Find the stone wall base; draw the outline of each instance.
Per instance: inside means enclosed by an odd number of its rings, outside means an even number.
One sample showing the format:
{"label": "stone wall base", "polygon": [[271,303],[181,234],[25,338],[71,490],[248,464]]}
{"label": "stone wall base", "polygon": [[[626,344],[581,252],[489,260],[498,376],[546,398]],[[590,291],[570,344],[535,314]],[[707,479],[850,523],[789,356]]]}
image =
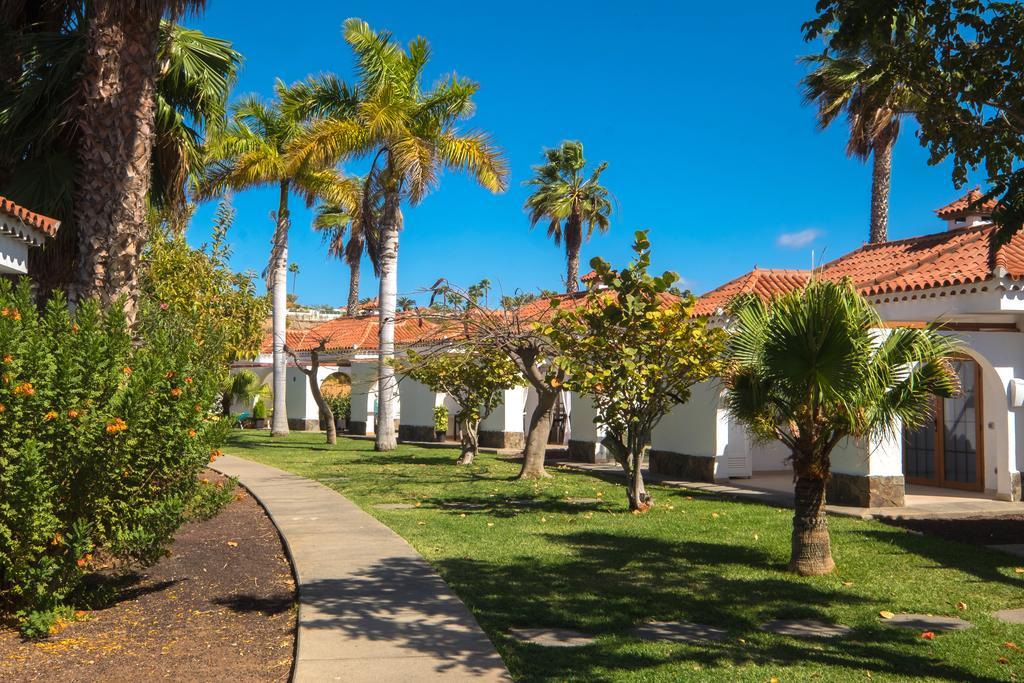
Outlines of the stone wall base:
{"label": "stone wall base", "polygon": [[348,428],[347,430],[349,434],[357,435],[361,436],[367,434],[366,429],[367,423],[364,421],[350,421],[347,426]]}
{"label": "stone wall base", "polygon": [[714,457],[695,456],[659,450],[650,450],[649,455],[649,472],[684,480],[695,481],[714,482]]}
{"label": "stone wall base", "polygon": [[320,421],[317,419],[299,419],[289,418],[288,421],[289,429],[293,431],[320,431]]}
{"label": "stone wall base", "polygon": [[888,507],[900,507],[904,505],[905,483],[903,476],[869,476],[832,473],[828,484],[827,501],[831,504],[871,508]]}
{"label": "stone wall base", "polygon": [[479,445],[483,447],[505,449],[522,449],[525,445],[525,438],[523,432],[486,431],[482,430],[478,433],[479,441]]}
{"label": "stone wall base", "polygon": [[434,426],[412,425],[400,425],[398,432],[398,440],[408,442],[432,442],[436,441],[436,436]]}
{"label": "stone wall base", "polygon": [[569,459],[576,462],[597,463],[607,462],[609,459],[599,444],[592,441],[582,440],[574,440],[570,439],[568,442],[567,453]]}

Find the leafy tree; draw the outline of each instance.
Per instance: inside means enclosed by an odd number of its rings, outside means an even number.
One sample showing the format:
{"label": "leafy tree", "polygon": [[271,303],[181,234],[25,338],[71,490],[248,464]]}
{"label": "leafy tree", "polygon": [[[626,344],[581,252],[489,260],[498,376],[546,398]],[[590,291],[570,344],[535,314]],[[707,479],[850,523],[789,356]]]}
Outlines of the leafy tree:
{"label": "leafy tree", "polygon": [[823,38],[831,50],[844,52],[872,42],[880,35],[889,35],[893,39],[872,48],[875,68],[921,93],[924,102],[915,114],[920,127],[918,138],[931,152],[930,164],[952,157],[954,182],[960,187],[968,181],[968,171],[983,167],[991,188],[978,202],[999,196],[999,206],[993,216],[1002,225],[1001,238],[1006,239],[1024,225],[1024,88],[1020,76],[1024,71],[1024,4],[994,0],[819,0],[816,6],[818,15],[803,26],[807,39]]}
{"label": "leafy tree", "polygon": [[897,328],[885,331],[876,310],[848,282],[811,281],[805,288],[788,293],[768,303],[753,295],[739,298],[731,307],[733,322],[726,355],[727,406],[734,418],[746,424],[753,435],[766,440],[777,439],[789,448],[796,483],[790,569],[803,575],[828,574],[834,567],[825,512],[826,485],[830,475],[830,453],[845,438],[898,433],[901,424],[912,429],[923,424],[931,411],[932,395],[951,396],[958,392],[958,379],[947,360],[957,345],[934,329]]}
{"label": "leafy tree", "polygon": [[[216,348],[221,355],[215,359],[225,368],[230,361],[253,358],[258,354],[263,337],[263,323],[269,311],[268,298],[256,295],[253,273],[233,273],[229,266],[228,233],[235,217],[228,200],[223,200],[218,208],[211,241],[199,249],[190,248],[182,234],[175,234],[165,226],[158,226],[143,259],[144,268],[141,289],[147,298],[176,313],[195,317],[204,324],[197,326],[197,336],[215,330]],[[203,346],[208,340],[199,337],[198,343]]]}
{"label": "leafy tree", "polygon": [[891,34],[876,36],[857,47],[831,51],[827,49],[820,54],[804,58],[804,62],[816,66],[803,80],[805,102],[816,104],[818,125],[824,129],[843,113],[847,115],[850,130],[846,153],[865,162],[870,156],[873,160],[869,241],[873,243],[887,241],[888,213],[893,151],[899,132],[902,118],[920,109],[923,104],[921,95],[898,76],[880,66],[875,58],[876,44],[888,45],[893,39]]}
{"label": "leafy tree", "polygon": [[471,464],[478,453],[479,447],[478,431],[481,421],[485,419],[502,403],[504,391],[522,383],[522,376],[507,356],[498,349],[477,345],[472,345],[465,348],[452,350],[446,349],[427,354],[420,354],[410,350],[405,361],[400,367],[405,374],[427,386],[433,391],[448,394],[461,406],[456,419],[461,428],[461,452],[456,464]]}
{"label": "leafy tree", "polygon": [[556,314],[547,330],[560,353],[555,362],[566,370],[565,387],[592,398],[597,414],[596,420],[606,430],[602,442],[628,475],[628,498],[631,511],[645,511],[654,503],[644,487],[641,469],[653,429],[674,405],[687,402],[692,385],[718,375],[724,332],[707,327],[706,320],[693,317],[694,296],[677,297],[669,292],[679,276],[670,271],[656,277],[649,274],[650,246],[646,231],[639,231],[634,242],[635,259],[627,268],[614,272],[602,258],[592,259],[591,265],[605,289],[591,289],[584,300]]}
{"label": "leafy tree", "polygon": [[[0,194],[63,222],[56,238],[45,250],[32,250],[30,271],[44,293],[70,286],[77,252],[88,249],[87,263],[101,258],[91,243],[98,237],[85,233],[80,238],[76,223],[75,183],[80,170],[78,155],[84,139],[81,127],[83,59],[87,51],[84,3],[45,3],[21,25],[9,16],[0,21],[0,38],[5,46],[11,78],[0,77]],[[149,204],[171,215],[184,210],[186,189],[200,165],[204,130],[223,116],[229,91],[242,59],[231,43],[164,20],[160,24],[156,58],[154,106],[151,124],[153,138],[146,173]],[[120,237],[132,243],[133,253],[113,254],[118,277],[136,277],[123,269],[135,269],[148,234],[149,224]],[[111,121],[105,121],[101,133],[116,130]],[[22,11],[34,3],[22,3]],[[136,201],[123,196],[118,201]],[[61,8],[53,17],[45,15]]]}
{"label": "leafy tree", "polygon": [[428,89],[421,84],[429,58],[429,45],[423,37],[412,40],[404,51],[387,32],[377,33],[364,22],[353,17],[344,23],[344,39],[354,51],[359,82],[351,89],[329,77],[310,83],[305,106],[321,116],[294,146],[296,163],[320,162],[332,164],[347,156],[369,156],[372,162],[362,190],[364,201],[380,198],[379,212],[362,211],[364,222],[377,215],[377,225],[362,234],[376,236],[370,251],[380,270],[380,304],[377,450],[386,451],[397,447],[394,426],[395,405],[394,356],[394,331],[397,284],[398,234],[403,225],[401,203],[416,205],[438,184],[442,169],[468,173],[482,186],[496,193],[505,190],[507,171],[504,159],[487,134],[480,131],[461,132],[457,124],[473,115],[476,82],[452,77]]}
{"label": "leafy tree", "polygon": [[279,190],[272,249],[268,270],[268,287],[273,293],[273,366],[274,406],[271,432],[274,437],[288,434],[285,399],[286,383],[284,342],[286,334],[288,239],[290,224],[289,199],[292,192],[297,192],[311,207],[317,199],[345,203],[353,186],[332,169],[294,161],[286,151],[304,128],[306,112],[283,104],[289,97],[288,88],[280,80],[275,85],[276,100],[265,101],[256,96],[247,96],[233,107],[231,122],[210,139],[207,164],[197,192],[200,197],[216,196],[228,191],[238,191],[261,187],[275,187]]}
{"label": "leafy tree", "polygon": [[587,179],[582,175],[586,166],[582,142],[566,140],[559,148],[544,150],[545,163],[533,168],[537,175],[526,184],[536,188],[526,201],[524,208],[529,212],[532,228],[542,221],[548,221],[548,234],[558,246],[564,239],[567,258],[566,292],[573,293],[578,291],[578,273],[579,253],[584,238],[589,239],[595,229],[603,233],[608,231],[612,207],[608,190],[599,184],[600,176],[607,167],[607,162],[601,162]]}

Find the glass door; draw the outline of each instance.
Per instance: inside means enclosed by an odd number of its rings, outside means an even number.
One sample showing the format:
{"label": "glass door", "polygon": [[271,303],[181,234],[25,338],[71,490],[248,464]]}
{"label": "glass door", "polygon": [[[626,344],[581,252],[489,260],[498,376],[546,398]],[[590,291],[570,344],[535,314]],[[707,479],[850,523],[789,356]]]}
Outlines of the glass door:
{"label": "glass door", "polygon": [[903,447],[904,472],[907,482],[972,490],[983,490],[982,415],[980,369],[975,361],[966,358],[953,361],[953,367],[959,376],[962,390],[957,397],[936,400],[935,415],[931,422],[916,431],[905,430]]}

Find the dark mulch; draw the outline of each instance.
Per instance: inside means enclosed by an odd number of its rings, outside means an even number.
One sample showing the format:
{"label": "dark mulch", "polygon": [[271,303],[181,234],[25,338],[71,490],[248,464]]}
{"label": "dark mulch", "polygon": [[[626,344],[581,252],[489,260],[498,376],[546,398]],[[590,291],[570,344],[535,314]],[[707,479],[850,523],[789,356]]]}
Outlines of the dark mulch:
{"label": "dark mulch", "polygon": [[[0,681],[113,681],[178,680],[287,681],[292,666],[295,632],[295,585],[278,534],[261,507],[239,486],[237,499],[211,520],[186,524],[177,534],[169,557],[124,581],[107,607],[86,613],[44,641],[28,642],[9,629],[0,629]],[[206,474],[206,478],[216,481],[219,475]]]}
{"label": "dark mulch", "polygon": [[993,517],[972,517],[956,519],[909,519],[893,521],[889,523],[909,529],[955,541],[977,545],[1016,544],[1024,543],[1024,514]]}

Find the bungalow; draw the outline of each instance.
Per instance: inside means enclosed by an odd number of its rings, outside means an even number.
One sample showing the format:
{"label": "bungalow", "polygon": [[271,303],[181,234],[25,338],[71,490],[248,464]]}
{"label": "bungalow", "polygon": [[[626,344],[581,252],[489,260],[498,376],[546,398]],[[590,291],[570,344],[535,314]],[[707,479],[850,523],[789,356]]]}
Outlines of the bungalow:
{"label": "bungalow", "polygon": [[57,220],[35,213],[0,195],[0,275],[14,276],[27,274],[29,249],[33,247],[41,247],[47,239],[55,236],[60,224]]}
{"label": "bungalow", "polygon": [[[1024,234],[1017,234],[1001,247],[995,239],[997,228],[991,221],[992,203],[980,203],[981,192],[975,190],[935,212],[946,224],[944,231],[906,239],[867,245],[827,263],[813,273],[814,277],[832,279],[850,278],[862,294],[874,305],[887,327],[924,325],[940,319],[944,329],[962,341],[962,353],[954,363],[964,390],[958,398],[936,399],[934,420],[919,430],[903,429],[899,438],[849,439],[832,456],[833,477],[829,494],[832,502],[867,507],[902,506],[907,485],[957,489],[1000,500],[1021,501],[1021,469],[1024,465],[1024,419],[1018,420],[1024,401],[1024,339],[1020,319],[1024,311]],[[758,443],[729,418],[721,403],[722,387],[712,381],[696,387],[690,402],[676,407],[652,435],[651,471],[708,481],[788,470],[785,450],[777,443]],[[766,299],[802,286],[812,275],[811,271],[755,269],[701,296],[696,310],[716,324],[728,325],[727,304],[739,293],[753,293]]]}

